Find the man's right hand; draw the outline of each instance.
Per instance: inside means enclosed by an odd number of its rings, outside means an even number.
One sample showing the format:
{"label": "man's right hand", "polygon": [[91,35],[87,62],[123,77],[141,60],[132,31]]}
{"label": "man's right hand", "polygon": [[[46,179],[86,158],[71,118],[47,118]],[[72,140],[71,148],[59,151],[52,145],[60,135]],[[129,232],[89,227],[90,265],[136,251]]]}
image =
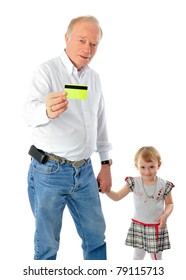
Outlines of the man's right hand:
{"label": "man's right hand", "polygon": [[46,110],[48,118],[52,119],[56,118],[67,109],[68,105],[68,102],[66,97],[66,93],[64,92],[50,92],[46,98]]}

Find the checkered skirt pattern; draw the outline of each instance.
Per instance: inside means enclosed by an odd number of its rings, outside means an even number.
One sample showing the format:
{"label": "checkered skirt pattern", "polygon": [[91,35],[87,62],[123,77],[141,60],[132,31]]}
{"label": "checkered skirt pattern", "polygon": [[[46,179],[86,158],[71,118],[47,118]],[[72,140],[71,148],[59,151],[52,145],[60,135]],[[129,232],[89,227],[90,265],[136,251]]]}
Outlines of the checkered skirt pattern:
{"label": "checkered skirt pattern", "polygon": [[166,249],[170,249],[170,244],[168,231],[167,227],[159,229],[158,230],[158,241],[157,238],[156,227],[154,226],[148,226],[141,224],[136,223],[131,221],[131,225],[129,229],[125,243],[125,245],[130,246],[137,248],[143,249],[149,253],[157,253]]}

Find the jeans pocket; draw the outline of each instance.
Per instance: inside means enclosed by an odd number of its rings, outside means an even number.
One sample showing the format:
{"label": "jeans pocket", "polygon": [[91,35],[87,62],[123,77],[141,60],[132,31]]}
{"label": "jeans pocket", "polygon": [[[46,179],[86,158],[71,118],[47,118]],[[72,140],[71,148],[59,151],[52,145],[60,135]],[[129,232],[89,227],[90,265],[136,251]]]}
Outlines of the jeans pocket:
{"label": "jeans pocket", "polygon": [[33,159],[32,162],[32,166],[34,169],[35,170],[40,173],[45,174],[53,174],[57,172],[58,172],[59,168],[60,168],[60,164],[58,162],[54,162],[49,160],[44,164],[40,163]]}

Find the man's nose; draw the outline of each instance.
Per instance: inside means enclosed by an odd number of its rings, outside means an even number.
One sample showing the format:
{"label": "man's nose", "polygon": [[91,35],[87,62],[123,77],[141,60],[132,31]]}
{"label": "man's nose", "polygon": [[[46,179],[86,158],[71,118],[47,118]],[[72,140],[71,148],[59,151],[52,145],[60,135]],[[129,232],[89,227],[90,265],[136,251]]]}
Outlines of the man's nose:
{"label": "man's nose", "polygon": [[91,44],[88,42],[87,41],[85,45],[84,43],[84,51],[89,54],[90,52],[91,54]]}

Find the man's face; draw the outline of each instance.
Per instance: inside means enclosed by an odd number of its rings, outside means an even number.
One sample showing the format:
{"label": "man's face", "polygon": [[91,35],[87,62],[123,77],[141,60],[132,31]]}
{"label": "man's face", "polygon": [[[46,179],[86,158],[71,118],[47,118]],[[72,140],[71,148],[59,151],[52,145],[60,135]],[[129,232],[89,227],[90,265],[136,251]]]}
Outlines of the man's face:
{"label": "man's face", "polygon": [[97,47],[100,41],[101,37],[101,31],[99,27],[96,23],[92,22],[86,22],[88,21],[84,22],[79,22],[74,25],[72,32],[69,37],[68,33],[65,35],[66,45],[66,52],[69,58],[77,69],[79,70],[83,67],[89,64],[89,63],[92,59],[97,51]]}

